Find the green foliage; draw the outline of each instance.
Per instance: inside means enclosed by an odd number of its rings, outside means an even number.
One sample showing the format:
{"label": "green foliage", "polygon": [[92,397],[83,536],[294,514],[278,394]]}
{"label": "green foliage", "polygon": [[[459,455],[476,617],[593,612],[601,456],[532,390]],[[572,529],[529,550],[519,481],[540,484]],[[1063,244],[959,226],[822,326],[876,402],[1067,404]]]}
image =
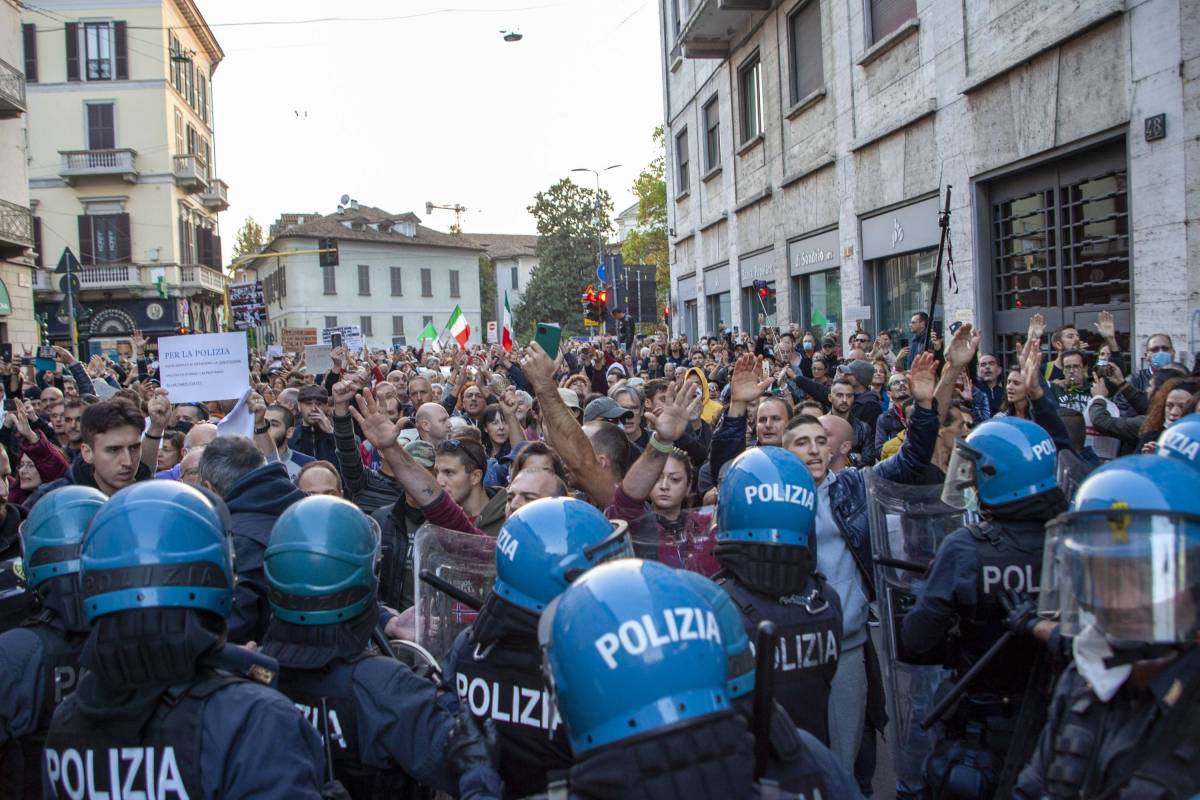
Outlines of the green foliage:
{"label": "green foliage", "polygon": [[256,252],[265,244],[264,230],[252,217],[247,217],[236,233],[233,253],[235,257]]}
{"label": "green foliage", "polygon": [[663,126],[659,126],[654,131],[653,138],[661,152],[643,170],[634,182],[633,191],[638,200],[637,227],[628,234],[622,245],[622,255],[625,263],[654,265],[656,270],[657,304],[660,309],[668,304],[670,281],[669,250],[667,239],[667,203],[665,173],[665,151]]}
{"label": "green foliage", "polygon": [[480,294],[481,316],[483,329],[482,333],[486,336],[487,323],[495,319],[495,311],[497,291],[496,274],[495,267],[491,260],[485,256],[481,255],[478,260]]}
{"label": "green foliage", "polygon": [[613,209],[611,199],[606,192],[600,190],[598,212],[596,191],[577,184],[565,177],[547,190],[538,193],[528,211],[535,217],[539,238],[537,253],[540,262],[533,270],[520,304],[512,310],[518,339],[523,342],[531,339],[537,322],[556,322],[562,325],[564,336],[585,333],[580,298],[588,285],[597,283],[595,271],[598,261],[597,244],[612,231],[610,217]]}

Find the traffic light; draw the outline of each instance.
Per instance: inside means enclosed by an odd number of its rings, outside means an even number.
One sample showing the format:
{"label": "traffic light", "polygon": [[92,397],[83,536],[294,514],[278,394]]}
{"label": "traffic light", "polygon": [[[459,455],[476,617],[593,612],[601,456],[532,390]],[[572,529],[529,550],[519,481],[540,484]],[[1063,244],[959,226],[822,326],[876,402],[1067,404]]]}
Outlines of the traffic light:
{"label": "traffic light", "polygon": [[768,282],[764,280],[755,280],[752,285],[757,292],[759,298],[764,301],[775,295],[774,291],[770,286]]}
{"label": "traffic light", "polygon": [[589,285],[583,295],[582,300],[585,316],[585,321],[594,324],[598,324],[600,320],[600,315],[597,300],[597,294],[593,286]]}
{"label": "traffic light", "polygon": [[607,290],[601,289],[596,295],[598,307],[601,317],[606,310],[607,302]]}
{"label": "traffic light", "polygon": [[185,326],[177,326],[177,335],[185,335],[189,333],[189,329]]}
{"label": "traffic light", "polygon": [[668,326],[670,325],[671,309],[669,305],[663,307],[663,316],[665,324]]}

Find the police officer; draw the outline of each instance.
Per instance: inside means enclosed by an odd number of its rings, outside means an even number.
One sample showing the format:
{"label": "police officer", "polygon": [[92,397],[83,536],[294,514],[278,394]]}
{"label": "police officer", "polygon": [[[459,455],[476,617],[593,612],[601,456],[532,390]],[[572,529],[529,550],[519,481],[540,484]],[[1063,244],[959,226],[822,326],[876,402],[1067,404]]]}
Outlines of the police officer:
{"label": "police officer", "polygon": [[[757,798],[763,795],[754,775],[753,738],[741,716],[733,710],[727,691],[727,656],[714,609],[678,572],[660,563],[622,558],[589,571],[562,594],[544,614],[538,630],[549,678],[577,760],[570,773],[570,798],[640,798],[701,800]],[[783,792],[769,780],[776,796],[860,798],[853,780],[837,767],[828,752],[815,750],[806,785]],[[551,798],[568,796],[565,788],[554,785],[549,794]]]}
{"label": "police officer", "polygon": [[493,590],[472,626],[460,633],[443,662],[443,675],[462,706],[476,716],[493,720],[499,732],[499,768],[508,797],[523,797],[546,790],[548,773],[569,769],[572,761],[570,748],[542,674],[537,636],[538,620],[545,608],[577,577],[604,560],[633,555],[625,522],[612,523],[590,504],[571,498],[543,498],[520,507],[503,525],[495,542],[496,576]]}
{"label": "police officer", "polygon": [[91,518],[108,498],[94,487],[68,486],[49,493],[33,510],[21,528],[22,559],[26,588],[38,599],[38,614],[17,628],[0,635],[0,752],[4,752],[0,781],[0,797],[41,797],[40,765],[43,741],[55,707],[77,687],[79,659],[89,628],[83,609],[79,578],[79,546]]}
{"label": "police officer", "polygon": [[[748,723],[752,723],[755,686],[755,659],[742,615],[727,592],[719,585],[697,573],[680,570],[679,575],[707,600],[716,616],[727,655],[727,691],[734,708]],[[776,702],[770,723],[770,750],[765,777],[775,782],[781,789],[803,793],[814,784],[814,776],[824,769],[832,769],[841,772],[841,767],[827,747],[806,731],[798,729],[786,710]]]}
{"label": "police officer", "polygon": [[281,669],[279,686],[326,741],[336,777],[354,799],[401,796],[410,783],[405,773],[430,786],[456,794],[458,778],[443,758],[455,717],[445,706],[451,697],[438,698],[436,683],[416,676],[408,666],[390,657],[367,650],[378,618],[376,566],[381,555],[378,525],[350,502],[330,496],[311,496],[290,506],[274,524],[263,564],[273,618],[264,637],[263,651],[277,660]]}
{"label": "police officer", "polygon": [[1200,793],[1200,761],[1194,754],[1200,738],[1200,536],[1200,502],[1194,473],[1169,459],[1138,454],[1118,459],[1096,470],[1080,485],[1070,512],[1047,529],[1055,545],[1046,547],[1046,574],[1058,576],[1057,586],[1043,588],[1041,608],[1056,611],[1061,627],[1072,636],[1073,662],[1058,680],[1034,755],[1018,778],[1016,798],[1190,798]]}
{"label": "police officer", "polygon": [[817,570],[816,541],[813,531],[816,512],[816,488],[808,469],[795,455],[779,447],[759,447],[743,452],[731,464],[719,490],[715,554],[722,568],[717,579],[743,614],[746,629],[752,636],[761,620],[773,620],[779,631],[774,694],[798,726],[829,745],[828,704],[831,684],[837,669],[843,627],[839,596]]}
{"label": "police officer", "polygon": [[[948,535],[940,546],[913,607],[903,620],[903,645],[915,654],[937,654],[952,635],[952,644],[942,653],[947,667],[960,677],[1004,634],[1007,612],[1001,600],[1007,591],[1037,593],[1047,522],[1066,508],[1066,499],[1056,483],[1056,447],[1050,435],[1036,423],[1013,417],[999,417],[981,424],[964,440],[957,441],[948,467],[942,499],[953,507],[978,511],[983,521],[965,526]],[[966,695],[946,717],[925,766],[926,794],[932,797],[991,797],[996,790],[1025,687],[1035,666],[1038,645],[1030,638],[1011,640],[1003,652],[973,681]]]}
{"label": "police officer", "polygon": [[1200,469],[1200,413],[1193,413],[1181,418],[1163,431],[1158,440],[1156,451],[1158,455],[1178,460]]}
{"label": "police officer", "polygon": [[77,690],[56,709],[46,740],[43,764],[43,794],[48,798],[156,797],[161,798],[320,798],[325,759],[318,736],[286,697],[270,688],[214,666],[222,648],[233,595],[232,551],[223,517],[204,494],[176,480],[139,482],[118,492],[96,513],[82,542],[80,568],[85,614],[92,627],[79,662],[84,668]]}

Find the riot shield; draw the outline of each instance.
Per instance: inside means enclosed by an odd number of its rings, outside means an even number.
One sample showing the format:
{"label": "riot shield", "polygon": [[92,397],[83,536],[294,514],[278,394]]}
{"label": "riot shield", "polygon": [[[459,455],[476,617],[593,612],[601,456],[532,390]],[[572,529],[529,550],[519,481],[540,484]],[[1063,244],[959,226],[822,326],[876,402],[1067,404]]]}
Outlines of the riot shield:
{"label": "riot shield", "polygon": [[446,655],[459,632],[472,624],[478,614],[475,610],[416,578],[423,571],[428,571],[481,601],[490,593],[495,577],[495,541],[492,537],[449,530],[428,524],[417,529],[413,550],[414,571],[413,576],[416,642],[440,661]]}
{"label": "riot shield", "polygon": [[715,542],[715,509],[712,505],[682,510],[674,520],[651,511],[627,520],[635,557],[658,561],[674,568],[696,572],[707,577],[714,575],[720,568],[713,553]]}
{"label": "riot shield", "polygon": [[910,486],[890,482],[867,470],[868,509],[879,611],[882,623],[879,637],[881,666],[888,703],[891,745],[897,781],[906,786],[919,788],[923,781],[923,763],[931,745],[929,735],[920,728],[919,722],[933,704],[935,689],[950,674],[941,666],[942,654],[918,656],[904,649],[900,633],[904,616],[912,607],[923,583],[925,570],[945,537],[963,525],[963,512],[941,502],[942,485]]}
{"label": "riot shield", "polygon": [[1065,495],[1068,503],[1072,500],[1077,489],[1095,467],[1086,462],[1073,452],[1068,450],[1060,450],[1057,455],[1056,472],[1056,482]]}

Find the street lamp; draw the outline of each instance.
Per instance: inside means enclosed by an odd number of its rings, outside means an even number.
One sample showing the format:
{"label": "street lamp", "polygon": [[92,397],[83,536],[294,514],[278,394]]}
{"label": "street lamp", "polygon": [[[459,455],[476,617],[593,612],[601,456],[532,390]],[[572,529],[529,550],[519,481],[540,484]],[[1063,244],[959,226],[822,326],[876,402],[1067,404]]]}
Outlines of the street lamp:
{"label": "street lamp", "polygon": [[[603,265],[604,261],[603,244],[603,235],[600,229],[600,221],[601,217],[600,212],[600,174],[621,167],[621,164],[615,164],[598,171],[590,168],[574,168],[570,172],[590,172],[595,176],[596,180],[595,209],[596,213],[597,233],[597,252],[598,266]],[[602,286],[607,282],[606,280],[601,282]]]}

